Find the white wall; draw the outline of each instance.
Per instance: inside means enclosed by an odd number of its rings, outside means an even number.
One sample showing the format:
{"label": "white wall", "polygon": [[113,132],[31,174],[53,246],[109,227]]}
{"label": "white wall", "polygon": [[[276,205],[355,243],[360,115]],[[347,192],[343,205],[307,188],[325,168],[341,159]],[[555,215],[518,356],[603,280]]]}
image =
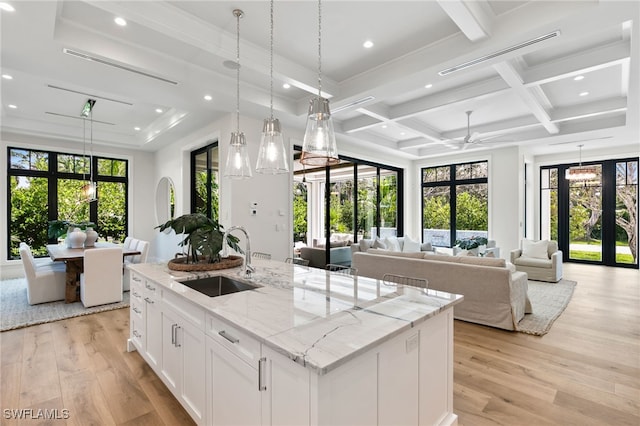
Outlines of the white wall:
{"label": "white wall", "polygon": [[[155,233],[147,225],[151,217],[154,217],[153,203],[154,183],[153,154],[148,152],[97,145],[94,140],[93,149],[94,155],[129,160],[129,183],[128,206],[129,233],[141,239],[151,240]],[[6,167],[7,161],[7,147],[25,148],[69,153],[82,154],[82,144],[70,141],[31,136],[2,133],[2,148],[0,152],[0,163]],[[0,240],[0,278],[6,278],[14,276],[22,276],[22,266],[19,260],[7,261],[7,237],[8,209],[4,202],[7,198],[7,174],[3,171],[0,182],[0,198],[4,207],[0,211],[0,224],[2,228]]]}
{"label": "white wall", "polygon": [[[234,225],[244,226],[250,234],[252,251],[258,251],[270,253],[274,259],[282,260],[292,255],[292,213],[291,200],[292,174],[265,175],[255,172],[255,167],[263,123],[259,120],[241,117],[241,131],[245,134],[254,177],[244,180],[231,179],[223,176],[230,134],[235,127],[235,117],[230,115],[179,141],[155,153],[155,186],[163,175],[170,177],[176,186],[177,196],[176,215],[189,213],[190,205],[190,152],[218,140],[221,179],[220,184],[220,222],[226,229]],[[157,234],[154,240],[151,257],[165,260],[181,250],[177,245],[178,240],[172,235]],[[250,213],[250,206],[253,202],[257,203],[257,213],[254,217]],[[287,129],[283,128],[285,144],[295,138],[288,137]],[[241,232],[235,230],[234,234],[244,240]],[[291,150],[289,145],[287,156],[291,157]]]}

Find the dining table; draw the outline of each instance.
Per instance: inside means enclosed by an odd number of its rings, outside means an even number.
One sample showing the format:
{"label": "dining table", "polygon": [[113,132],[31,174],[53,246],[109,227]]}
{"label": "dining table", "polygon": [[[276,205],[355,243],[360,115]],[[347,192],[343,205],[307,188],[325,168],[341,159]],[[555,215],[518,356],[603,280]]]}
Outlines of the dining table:
{"label": "dining table", "polygon": [[50,244],[46,246],[50,257],[54,261],[61,261],[65,263],[66,267],[66,279],[65,302],[68,303],[79,301],[78,286],[79,274],[83,273],[84,255],[87,250],[103,248],[119,247],[123,247],[123,257],[137,255],[142,253],[135,248],[126,248],[121,245],[109,242],[96,242],[94,247],[70,248],[63,244]]}

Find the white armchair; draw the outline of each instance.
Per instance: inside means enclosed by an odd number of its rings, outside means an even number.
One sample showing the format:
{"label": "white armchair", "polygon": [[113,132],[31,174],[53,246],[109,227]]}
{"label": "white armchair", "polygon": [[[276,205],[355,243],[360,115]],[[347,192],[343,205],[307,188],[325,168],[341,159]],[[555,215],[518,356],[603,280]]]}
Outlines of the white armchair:
{"label": "white armchair", "polygon": [[525,239],[522,242],[522,248],[510,251],[510,262],[515,265],[517,271],[526,272],[529,279],[556,283],[562,279],[562,251],[559,250],[557,242],[552,240],[533,241]]}
{"label": "white armchair", "polygon": [[27,283],[27,298],[30,305],[61,300],[65,299],[66,278],[65,265],[63,262],[38,266],[35,261],[30,248],[26,243],[21,243],[19,249]]}
{"label": "white armchair", "polygon": [[122,272],[123,258],[123,250],[119,247],[113,248],[105,248],[86,250],[84,257],[84,271],[81,275],[80,286],[80,298],[84,306],[87,307],[111,303],[121,302],[123,299],[123,276]]}

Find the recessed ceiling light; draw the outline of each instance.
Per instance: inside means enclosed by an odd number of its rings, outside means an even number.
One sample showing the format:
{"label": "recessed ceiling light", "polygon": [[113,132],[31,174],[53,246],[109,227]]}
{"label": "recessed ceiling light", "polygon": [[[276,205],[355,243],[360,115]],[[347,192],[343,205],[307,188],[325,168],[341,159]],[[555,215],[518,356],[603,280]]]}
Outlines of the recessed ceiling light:
{"label": "recessed ceiling light", "polygon": [[433,87],[433,84],[429,83],[430,84],[426,84],[424,87],[427,89],[429,89]]}
{"label": "recessed ceiling light", "polygon": [[210,101],[212,100],[212,96],[210,95],[205,95],[204,98],[206,101]]}
{"label": "recessed ceiling light", "polygon": [[367,40],[363,43],[363,47],[368,49],[373,47],[374,45],[374,44],[371,40]]}
{"label": "recessed ceiling light", "polygon": [[579,93],[579,96],[583,97],[589,95],[589,92],[588,91],[584,91],[584,92]]}
{"label": "recessed ceiling light", "polygon": [[8,107],[12,109],[17,109],[17,106],[13,104],[8,104]]}
{"label": "recessed ceiling light", "polygon": [[385,124],[381,126],[383,129],[387,129],[385,128],[389,127]]}
{"label": "recessed ceiling light", "polygon": [[157,108],[156,107],[155,112],[160,113],[164,112],[163,111],[161,108]]}
{"label": "recessed ceiling light", "polygon": [[136,126],[135,128],[134,126],[134,130],[136,131],[140,131],[141,129],[141,128]]}
{"label": "recessed ceiling light", "polygon": [[574,78],[575,81],[579,81],[584,79],[584,76],[583,75],[579,75],[575,77]]}
{"label": "recessed ceiling light", "polygon": [[127,25],[127,21],[124,18],[120,17],[116,17],[114,20],[115,23],[120,26],[125,26]]}
{"label": "recessed ceiling light", "polygon": [[2,74],[2,78],[7,80],[11,80],[14,78],[10,75],[6,74]]}
{"label": "recessed ceiling light", "polygon": [[404,132],[400,132],[400,135],[403,136],[407,133]]}
{"label": "recessed ceiling light", "polygon": [[284,83],[282,87],[285,89],[289,89],[291,87],[290,84],[286,83]]}
{"label": "recessed ceiling light", "polygon": [[10,12],[14,12],[15,10],[15,8],[9,4],[5,2],[0,2],[0,9],[6,11]]}

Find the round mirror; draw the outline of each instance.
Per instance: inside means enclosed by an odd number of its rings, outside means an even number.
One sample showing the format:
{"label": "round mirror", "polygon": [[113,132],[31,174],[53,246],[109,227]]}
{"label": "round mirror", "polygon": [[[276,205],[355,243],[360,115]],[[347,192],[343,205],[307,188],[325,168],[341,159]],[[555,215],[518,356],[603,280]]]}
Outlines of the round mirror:
{"label": "round mirror", "polygon": [[175,212],[175,188],[173,183],[169,177],[162,177],[159,182],[156,191],[156,215],[158,224],[163,224],[169,220],[174,218]]}

